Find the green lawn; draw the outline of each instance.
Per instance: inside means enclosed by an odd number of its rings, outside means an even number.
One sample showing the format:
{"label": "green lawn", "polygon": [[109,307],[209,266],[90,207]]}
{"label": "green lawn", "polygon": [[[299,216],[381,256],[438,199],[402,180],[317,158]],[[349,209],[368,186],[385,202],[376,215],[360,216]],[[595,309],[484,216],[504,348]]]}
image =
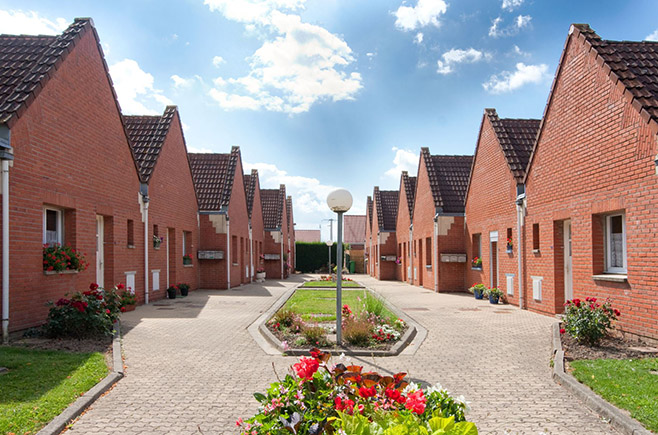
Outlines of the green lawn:
{"label": "green lawn", "polygon": [[[288,300],[283,308],[292,310],[301,315],[304,321],[320,320],[329,322],[336,320],[336,290],[304,290],[298,289],[292,297]],[[361,289],[359,290],[346,290],[342,291],[342,305],[348,304],[350,309],[355,312],[361,311],[367,291]],[[385,306],[383,316],[393,319],[397,319]],[[323,314],[327,316],[313,317],[313,314]],[[357,298],[361,298],[360,302]]]}
{"label": "green lawn", "polygon": [[8,368],[9,372],[0,376],[0,433],[34,434],[60,413],[68,406],[107,375],[108,370],[102,353],[73,353],[58,351],[46,351],[0,346],[0,367]]}
{"label": "green lawn", "polygon": [[628,410],[632,417],[644,424],[650,431],[658,431],[658,375],[650,372],[658,372],[658,358],[647,358],[636,360],[585,360],[572,362],[573,374],[578,380],[588,386],[595,392],[609,402],[620,408]]}
{"label": "green lawn", "polygon": [[[316,287],[325,288],[323,287],[332,288],[336,288],[336,282],[332,281],[306,281],[301,287]],[[351,281],[347,281],[343,280],[342,285],[343,288],[347,287],[358,288],[362,286],[355,282]]]}

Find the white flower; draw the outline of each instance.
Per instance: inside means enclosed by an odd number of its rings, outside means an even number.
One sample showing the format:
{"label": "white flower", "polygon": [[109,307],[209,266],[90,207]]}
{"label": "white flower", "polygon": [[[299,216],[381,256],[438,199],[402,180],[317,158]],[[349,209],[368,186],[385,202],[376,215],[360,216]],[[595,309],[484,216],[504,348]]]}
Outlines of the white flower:
{"label": "white flower", "polygon": [[436,383],[436,384],[426,389],[425,395],[428,395],[435,392],[441,393],[439,392],[445,391],[440,383]]}
{"label": "white flower", "polygon": [[402,395],[407,395],[412,393],[420,389],[420,388],[419,384],[412,382],[410,382],[404,389],[402,393],[404,394]]}

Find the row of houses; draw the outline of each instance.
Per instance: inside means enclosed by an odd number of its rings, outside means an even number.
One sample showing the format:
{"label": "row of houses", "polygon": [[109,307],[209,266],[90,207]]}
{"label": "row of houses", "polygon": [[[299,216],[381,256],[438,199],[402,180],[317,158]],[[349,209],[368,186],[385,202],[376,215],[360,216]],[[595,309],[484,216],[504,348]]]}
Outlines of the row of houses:
{"label": "row of houses", "polygon": [[586,24],[574,24],[570,29],[542,119],[501,119],[494,109],[484,109],[474,156],[432,156],[427,148],[421,149],[418,176],[401,175],[399,191],[381,191],[376,186],[367,201],[367,273],[379,279],[401,280],[439,292],[463,291],[476,282],[502,289],[511,304],[550,316],[561,313],[566,300],[589,297],[610,298],[621,311],[620,328],[633,335],[658,340],[658,216],[654,210],[658,203],[658,43],[603,40]]}
{"label": "row of houses", "polygon": [[[0,35],[0,158],[2,165],[2,308],[3,334],[41,324],[47,315],[46,302],[56,300],[73,291],[86,289],[92,281],[106,288],[121,282],[134,291],[140,304],[164,297],[166,287],[183,281],[193,288],[224,289],[251,282],[257,268],[264,268],[270,278],[284,279],[294,267],[294,228],[293,203],[283,184],[277,189],[261,189],[257,170],[245,174],[238,146],[223,154],[188,154],[178,108],[167,106],[161,116],[123,116],[92,19],[77,19],[59,36]],[[45,248],[67,244],[83,255],[88,266],[83,270],[53,271],[44,255]]]}

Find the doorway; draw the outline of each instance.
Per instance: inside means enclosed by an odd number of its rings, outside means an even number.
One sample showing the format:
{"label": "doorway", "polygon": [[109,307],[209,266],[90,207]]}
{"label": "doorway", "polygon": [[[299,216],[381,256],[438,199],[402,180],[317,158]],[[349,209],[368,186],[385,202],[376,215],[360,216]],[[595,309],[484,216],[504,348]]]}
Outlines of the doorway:
{"label": "doorway", "polygon": [[571,220],[565,220],[563,225],[564,249],[564,291],[565,301],[574,299],[573,298],[572,263],[572,239]]}
{"label": "doorway", "polygon": [[96,282],[99,287],[104,287],[104,219],[102,215],[97,215],[96,219]]}
{"label": "doorway", "polygon": [[495,232],[490,232],[490,286],[493,288],[498,288],[498,254],[497,250],[498,236],[498,231],[493,231]]}

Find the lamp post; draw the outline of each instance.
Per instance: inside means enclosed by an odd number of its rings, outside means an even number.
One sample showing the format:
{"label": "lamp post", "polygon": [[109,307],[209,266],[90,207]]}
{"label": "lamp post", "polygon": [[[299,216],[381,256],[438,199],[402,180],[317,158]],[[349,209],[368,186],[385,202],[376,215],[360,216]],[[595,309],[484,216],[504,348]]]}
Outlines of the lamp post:
{"label": "lamp post", "polygon": [[337,213],[337,220],[338,224],[337,235],[337,282],[336,305],[337,312],[336,315],[336,341],[339,346],[342,344],[342,260],[342,222],[343,214],[351,208],[353,201],[351,194],[346,189],[337,189],[329,194],[327,198],[327,203],[330,209]]}
{"label": "lamp post", "polygon": [[328,247],[328,273],[330,277],[332,272],[331,269],[331,246],[333,245],[333,241],[331,240],[327,240],[326,243]]}

